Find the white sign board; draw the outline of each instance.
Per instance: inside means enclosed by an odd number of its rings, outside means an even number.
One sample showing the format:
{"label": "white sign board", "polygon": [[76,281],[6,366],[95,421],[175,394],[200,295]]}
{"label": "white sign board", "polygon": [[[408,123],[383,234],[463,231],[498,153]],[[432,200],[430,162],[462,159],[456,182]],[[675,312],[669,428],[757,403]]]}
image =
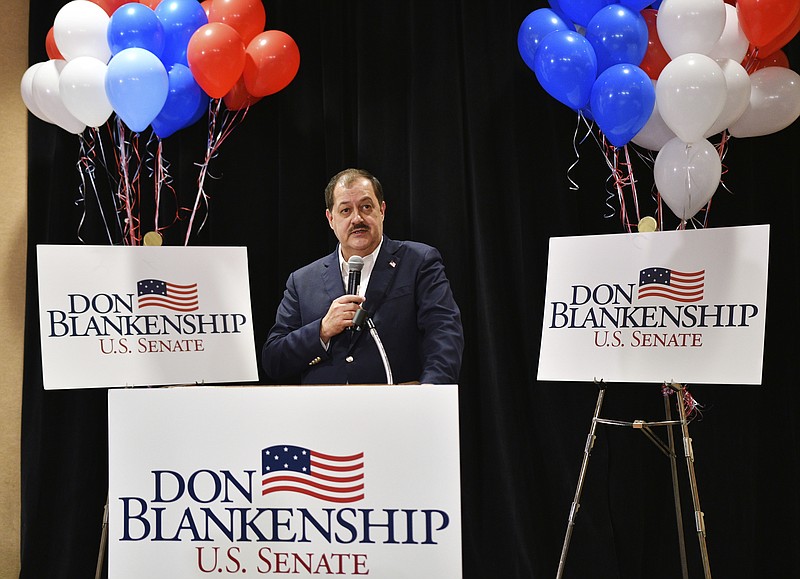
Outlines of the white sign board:
{"label": "white sign board", "polygon": [[38,245],[37,250],[40,324],[44,389],[55,389],[254,381],[258,380],[250,298],[246,248],[226,247],[72,246]]}
{"label": "white sign board", "polygon": [[461,536],[457,386],[284,386],[278,387],[191,387],[109,390],[109,579],[197,579],[208,577],[332,576],[392,579],[461,578]]}
{"label": "white sign board", "polygon": [[538,379],[579,381],[761,384],[766,310],[769,226],[756,226],[561,238],[551,239]]}

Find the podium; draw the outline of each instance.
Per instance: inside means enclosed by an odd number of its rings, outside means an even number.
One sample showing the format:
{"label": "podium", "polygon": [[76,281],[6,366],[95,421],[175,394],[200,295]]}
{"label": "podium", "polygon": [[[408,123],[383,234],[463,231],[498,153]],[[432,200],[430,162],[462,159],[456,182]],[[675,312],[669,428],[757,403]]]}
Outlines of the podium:
{"label": "podium", "polygon": [[427,577],[458,579],[462,576],[458,407],[457,386],[375,386],[207,386],[109,390],[109,579],[191,579],[210,576],[331,575],[355,577],[369,574],[383,579]]}

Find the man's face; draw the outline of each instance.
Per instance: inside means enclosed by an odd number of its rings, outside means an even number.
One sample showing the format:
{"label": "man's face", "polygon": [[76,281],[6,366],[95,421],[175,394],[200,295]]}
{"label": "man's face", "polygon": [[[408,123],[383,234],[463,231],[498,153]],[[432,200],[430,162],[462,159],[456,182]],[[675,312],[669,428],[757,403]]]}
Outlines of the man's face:
{"label": "man's face", "polygon": [[347,261],[352,255],[366,256],[376,249],[382,239],[385,202],[379,205],[371,183],[367,178],[361,178],[352,182],[349,187],[345,187],[340,183],[336,185],[333,194],[333,208],[325,211],[330,225],[341,245],[343,257]]}

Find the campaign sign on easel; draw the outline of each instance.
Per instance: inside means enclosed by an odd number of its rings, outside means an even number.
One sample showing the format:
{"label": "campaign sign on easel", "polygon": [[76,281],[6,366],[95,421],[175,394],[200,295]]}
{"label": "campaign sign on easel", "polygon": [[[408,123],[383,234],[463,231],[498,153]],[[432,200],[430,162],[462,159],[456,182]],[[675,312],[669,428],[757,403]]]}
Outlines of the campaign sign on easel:
{"label": "campaign sign on easel", "polygon": [[200,579],[206,577],[262,577],[293,576],[377,577],[381,579],[459,579],[462,575],[461,553],[460,474],[457,386],[180,387],[149,389],[117,389],[109,391],[109,579]]}
{"label": "campaign sign on easel", "polygon": [[767,295],[769,225],[755,226],[661,232],[555,238],[550,243],[546,296],[538,376],[540,380],[631,382],[652,382],[761,384]]}
{"label": "campaign sign on easel", "polygon": [[255,353],[246,247],[61,246],[40,244],[37,248],[40,325],[44,387],[51,389],[254,381],[258,379]]}

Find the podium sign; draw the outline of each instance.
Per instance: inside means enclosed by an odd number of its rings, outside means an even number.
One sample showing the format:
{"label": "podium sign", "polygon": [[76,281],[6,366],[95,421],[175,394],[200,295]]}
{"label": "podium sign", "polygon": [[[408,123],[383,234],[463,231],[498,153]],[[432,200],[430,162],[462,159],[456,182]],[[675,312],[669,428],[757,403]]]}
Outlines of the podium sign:
{"label": "podium sign", "polygon": [[561,238],[551,239],[538,379],[547,380],[630,382],[652,382],[761,384],[766,310],[769,226],[757,226]]}
{"label": "podium sign", "polygon": [[37,247],[39,283],[39,302],[43,376],[46,389],[253,381],[258,380],[250,299],[246,247],[57,246],[41,245]]}
{"label": "podium sign", "polygon": [[193,387],[109,390],[109,579],[195,579],[212,577],[322,576],[456,579],[461,577],[461,545],[457,387],[453,386],[284,386],[276,387]]}

